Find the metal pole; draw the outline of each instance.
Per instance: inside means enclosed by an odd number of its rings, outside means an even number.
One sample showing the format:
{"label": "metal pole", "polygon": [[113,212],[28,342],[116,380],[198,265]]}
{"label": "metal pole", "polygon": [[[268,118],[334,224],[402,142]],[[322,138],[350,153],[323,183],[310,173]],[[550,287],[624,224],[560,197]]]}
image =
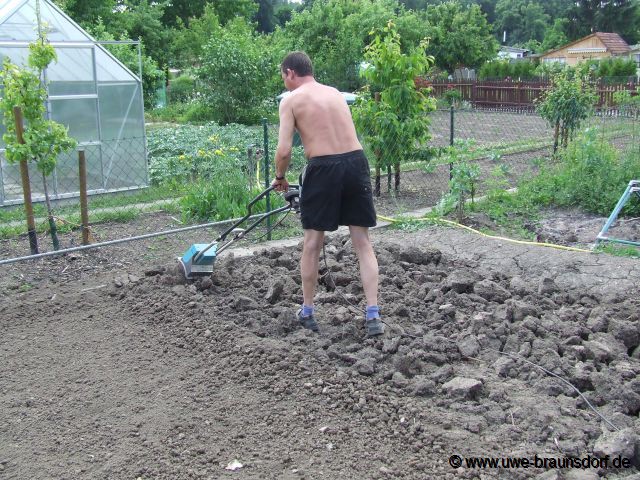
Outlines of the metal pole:
{"label": "metal pole", "polygon": [[141,40],[142,39],[138,38],[137,46],[138,54],[139,82],[140,80],[141,119],[141,124],[143,140],[143,150],[145,169],[145,175],[146,185],[148,186],[150,182],[149,180],[148,159],[148,153],[146,135],[144,109],[144,99],[143,76],[143,70],[142,53]]}
{"label": "metal pole", "polygon": [[[0,260],[0,266],[15,263],[22,261],[39,259],[46,257],[57,256],[72,252],[83,251],[96,248],[152,238],[156,237],[206,228],[220,226],[239,221],[242,218],[236,218],[227,220],[181,228],[163,231],[115,240],[70,248],[27,256],[13,258],[5,260]],[[259,214],[248,217],[247,220],[252,220],[269,214]]]}
{"label": "metal pole", "polygon": [[[454,119],[454,107],[452,104],[450,107],[450,146],[453,147],[454,145],[454,132],[455,128]],[[452,180],[453,176],[453,164],[451,161],[449,164],[449,180]]]}
{"label": "metal pole", "polygon": [[[263,117],[262,122],[263,126],[264,148],[264,182],[265,188],[269,188],[270,184],[270,177],[269,172],[270,168],[269,159],[269,153],[268,130],[267,119]],[[268,233],[267,234],[267,239],[271,241],[271,221],[270,216],[267,220],[266,225]],[[271,210],[270,193],[268,193],[266,197],[266,213],[270,212]]]}
{"label": "metal pole", "polygon": [[[27,227],[30,246],[30,250],[32,255],[39,253],[33,210],[28,166],[27,159],[20,159],[20,166],[24,203],[27,223]],[[20,144],[24,144],[24,134],[22,114],[20,107],[14,107],[13,110],[15,122],[17,140]]]}
{"label": "metal pole", "polygon": [[90,242],[89,237],[88,203],[87,196],[87,177],[85,151],[81,149],[78,153],[79,167],[80,201],[82,232],[82,244],[87,246]]}

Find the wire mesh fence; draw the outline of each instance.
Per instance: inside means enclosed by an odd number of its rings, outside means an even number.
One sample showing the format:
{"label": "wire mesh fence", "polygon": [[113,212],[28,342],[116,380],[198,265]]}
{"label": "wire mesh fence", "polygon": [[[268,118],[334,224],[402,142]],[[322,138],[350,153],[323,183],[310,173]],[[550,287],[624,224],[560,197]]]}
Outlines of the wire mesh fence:
{"label": "wire mesh fence", "polygon": [[[109,242],[206,225],[206,229],[192,236],[199,241],[212,241],[227,225],[222,221],[242,217],[251,198],[269,185],[274,173],[273,162],[279,127],[276,121],[254,127],[205,125],[193,126],[165,126],[149,133],[148,148],[134,139],[86,146],[89,231],[91,242]],[[382,215],[396,215],[435,206],[449,190],[452,166],[461,159],[480,168],[476,196],[492,188],[496,173],[500,173],[504,187],[515,186],[520,178],[533,174],[552,156],[554,130],[536,113],[463,108],[436,110],[430,114],[430,140],[414,146],[411,155],[402,157],[395,163],[381,160],[398,156],[391,141],[388,151],[372,148],[371,132],[358,131],[370,164],[376,211]],[[77,152],[60,160],[55,175],[46,180],[62,248],[73,248],[83,244]],[[2,172],[4,207],[0,208],[0,261],[29,255],[19,167],[4,162]],[[591,117],[584,125],[598,141],[624,154],[638,154],[640,127],[636,116],[604,111]],[[30,172],[40,253],[53,250],[47,209],[43,201],[42,179],[32,166]],[[298,234],[301,230],[295,216],[282,214],[261,224],[247,241]],[[307,161],[300,140],[296,136],[288,179],[294,184]],[[284,205],[282,198],[274,194],[256,207],[255,213]],[[148,162],[139,163],[148,149]],[[107,195],[100,193],[106,190],[113,191]]]}

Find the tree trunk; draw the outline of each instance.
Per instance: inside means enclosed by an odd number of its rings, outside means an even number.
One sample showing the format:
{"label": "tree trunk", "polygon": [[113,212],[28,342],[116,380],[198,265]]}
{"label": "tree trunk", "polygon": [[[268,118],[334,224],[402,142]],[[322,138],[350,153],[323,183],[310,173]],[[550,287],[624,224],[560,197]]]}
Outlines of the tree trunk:
{"label": "tree trunk", "polygon": [[42,177],[45,196],[45,200],[48,214],[48,221],[50,229],[50,234],[52,239],[53,247],[56,251],[60,249],[59,240],[57,234],[57,228],[53,214],[49,196],[48,192],[48,188],[46,180],[46,177],[43,172]]}
{"label": "tree trunk", "polygon": [[560,122],[556,122],[554,134],[554,138],[553,153],[554,157],[557,152],[559,142],[560,128]]}
{"label": "tree trunk", "polygon": [[562,132],[562,147],[566,149],[568,145],[569,130],[565,127],[563,127]]}
{"label": "tree trunk", "polygon": [[379,197],[381,193],[381,168],[377,165],[376,164],[375,171],[375,181],[374,196]]}
{"label": "tree trunk", "polygon": [[400,163],[396,163],[394,166],[395,171],[394,188],[396,193],[399,193],[400,183]]}
{"label": "tree trunk", "polygon": [[458,221],[461,225],[464,219],[464,212],[465,198],[463,193],[460,193],[458,200],[457,217]]}
{"label": "tree trunk", "polygon": [[387,192],[390,193],[391,193],[391,167],[389,164],[387,167]]}

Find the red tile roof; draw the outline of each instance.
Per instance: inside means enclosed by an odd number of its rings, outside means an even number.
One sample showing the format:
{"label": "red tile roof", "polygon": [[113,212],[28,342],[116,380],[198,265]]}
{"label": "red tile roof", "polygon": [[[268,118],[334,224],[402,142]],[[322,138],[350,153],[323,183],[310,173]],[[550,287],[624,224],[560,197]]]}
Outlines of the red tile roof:
{"label": "red tile roof", "polygon": [[630,52],[630,46],[616,33],[612,33],[596,32],[595,35],[600,39],[607,49],[612,55],[618,55]]}

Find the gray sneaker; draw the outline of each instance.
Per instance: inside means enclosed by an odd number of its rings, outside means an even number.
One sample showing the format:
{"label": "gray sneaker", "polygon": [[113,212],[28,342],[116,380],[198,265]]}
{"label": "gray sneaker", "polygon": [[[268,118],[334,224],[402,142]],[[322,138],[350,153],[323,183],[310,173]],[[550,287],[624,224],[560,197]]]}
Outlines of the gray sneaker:
{"label": "gray sneaker", "polygon": [[365,324],[366,332],[368,337],[382,335],[384,332],[384,325],[380,318],[375,318],[371,319],[366,319]]}
{"label": "gray sneaker", "polygon": [[305,316],[302,315],[302,307],[296,312],[296,318],[299,323],[305,328],[310,330],[314,332],[318,332],[319,328],[317,323],[313,315]]}

